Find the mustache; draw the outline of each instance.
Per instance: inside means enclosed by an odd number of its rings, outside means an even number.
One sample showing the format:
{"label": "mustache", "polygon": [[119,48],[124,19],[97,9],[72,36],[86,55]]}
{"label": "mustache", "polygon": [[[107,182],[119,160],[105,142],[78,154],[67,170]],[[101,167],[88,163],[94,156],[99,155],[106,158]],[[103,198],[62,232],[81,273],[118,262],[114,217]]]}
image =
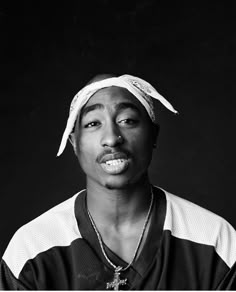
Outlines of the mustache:
{"label": "mustache", "polygon": [[103,150],[98,156],[97,155],[96,162],[101,163],[101,162],[105,156],[111,154],[111,155],[114,154],[123,154],[128,157],[131,157],[131,153],[128,150],[120,148],[115,149],[109,148],[105,149],[104,148],[104,152]]}

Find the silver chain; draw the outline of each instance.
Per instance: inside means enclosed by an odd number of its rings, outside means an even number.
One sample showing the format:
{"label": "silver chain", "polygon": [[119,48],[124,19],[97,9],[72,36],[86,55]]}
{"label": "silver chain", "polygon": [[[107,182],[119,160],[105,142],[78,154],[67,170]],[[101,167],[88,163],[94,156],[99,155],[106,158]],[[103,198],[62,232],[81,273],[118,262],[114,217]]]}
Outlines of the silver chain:
{"label": "silver chain", "polygon": [[88,209],[87,207],[87,209],[88,215],[96,234],[98,238],[99,243],[103,254],[109,264],[117,271],[124,271],[128,269],[132,264],[134,261],[136,257],[141,243],[147,226],[149,219],[153,203],[153,199],[154,197],[153,192],[151,187],[151,200],[149,208],[142,230],[132,259],[129,264],[125,267],[123,268],[119,266],[116,266],[108,257],[104,249],[102,238],[99,232],[91,215]]}

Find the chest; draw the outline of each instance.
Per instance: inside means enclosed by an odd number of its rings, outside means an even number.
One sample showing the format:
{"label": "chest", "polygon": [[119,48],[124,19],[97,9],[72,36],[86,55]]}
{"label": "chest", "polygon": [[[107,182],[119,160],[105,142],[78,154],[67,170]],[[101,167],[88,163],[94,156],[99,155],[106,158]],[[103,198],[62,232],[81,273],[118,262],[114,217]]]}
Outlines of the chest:
{"label": "chest", "polygon": [[135,228],[128,229],[124,232],[120,232],[114,231],[108,229],[103,231],[102,239],[106,246],[114,253],[127,263],[127,264],[135,260],[139,255],[142,250],[146,240],[149,228],[150,223],[148,223],[144,230],[142,225]]}

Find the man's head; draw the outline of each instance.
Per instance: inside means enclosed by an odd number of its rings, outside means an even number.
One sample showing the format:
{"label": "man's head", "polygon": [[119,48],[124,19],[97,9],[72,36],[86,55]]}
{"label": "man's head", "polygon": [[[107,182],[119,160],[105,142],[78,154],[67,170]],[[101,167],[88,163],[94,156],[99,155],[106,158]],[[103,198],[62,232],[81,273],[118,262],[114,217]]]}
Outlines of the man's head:
{"label": "man's head", "polygon": [[72,102],[66,129],[64,133],[58,155],[63,151],[69,135],[82,168],[87,176],[87,181],[95,183],[111,188],[122,188],[128,185],[136,182],[147,176],[147,170],[151,160],[152,154],[152,150],[156,142],[158,131],[158,127],[154,124],[155,116],[151,96],[159,100],[169,109],[176,112],[170,104],[147,82],[139,78],[128,75],[123,75],[119,77],[114,77],[110,75],[98,75],[89,82],[75,97]]}
{"label": "man's head", "polygon": [[80,118],[77,119],[74,132],[71,137],[75,151],[81,166],[87,177],[88,183],[94,183],[110,188],[123,188],[136,183],[144,180],[147,176],[147,170],[151,160],[152,154],[152,150],[156,142],[158,131],[158,127],[151,120],[142,104],[126,89],[114,86],[98,90],[81,110]]}
{"label": "man's head", "polygon": [[[151,84],[140,78],[134,76],[128,75],[122,75],[118,77],[110,77],[110,75],[102,75],[104,76],[102,80],[92,82],[92,83],[87,85],[78,92],[73,99],[71,103],[69,116],[65,130],[63,134],[60,146],[58,151],[57,156],[61,155],[65,148],[69,137],[73,130],[76,121],[80,114],[80,112],[83,107],[88,101],[98,90],[112,86],[116,86],[118,87],[125,88],[134,96],[135,96],[145,108],[149,116],[154,123],[155,119],[154,107],[153,103],[152,98],[159,100],[166,108],[175,113],[178,113],[169,102],[162,96],[161,96]],[[94,79],[97,80],[98,76]]]}

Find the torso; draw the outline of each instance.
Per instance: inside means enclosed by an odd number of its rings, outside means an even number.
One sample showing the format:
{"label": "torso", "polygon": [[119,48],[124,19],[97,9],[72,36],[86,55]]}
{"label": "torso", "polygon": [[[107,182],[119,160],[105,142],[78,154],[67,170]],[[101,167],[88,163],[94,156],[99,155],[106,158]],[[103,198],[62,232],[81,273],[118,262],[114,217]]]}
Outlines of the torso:
{"label": "torso", "polygon": [[[236,274],[235,249],[236,236],[235,231],[225,220],[191,203],[156,188],[154,192],[155,197],[150,228],[142,251],[130,267],[121,273],[120,278],[127,279],[127,285],[121,286],[121,290],[205,290],[232,289]],[[74,198],[62,203],[26,225],[17,232],[4,255],[1,267],[3,277],[11,277],[3,279],[7,290],[105,290],[107,283],[111,283],[114,279],[114,269],[104,257],[95,232],[88,217],[85,192]],[[117,266],[126,267],[130,259],[130,253],[126,251],[118,256],[108,248],[104,247],[110,260]],[[122,239],[122,252],[128,244],[128,239],[134,246],[135,232],[126,240]],[[211,236],[215,236],[217,245],[211,244]],[[127,263],[118,257],[126,258]],[[111,234],[114,241],[119,240]],[[115,250],[116,245],[110,247]]]}

